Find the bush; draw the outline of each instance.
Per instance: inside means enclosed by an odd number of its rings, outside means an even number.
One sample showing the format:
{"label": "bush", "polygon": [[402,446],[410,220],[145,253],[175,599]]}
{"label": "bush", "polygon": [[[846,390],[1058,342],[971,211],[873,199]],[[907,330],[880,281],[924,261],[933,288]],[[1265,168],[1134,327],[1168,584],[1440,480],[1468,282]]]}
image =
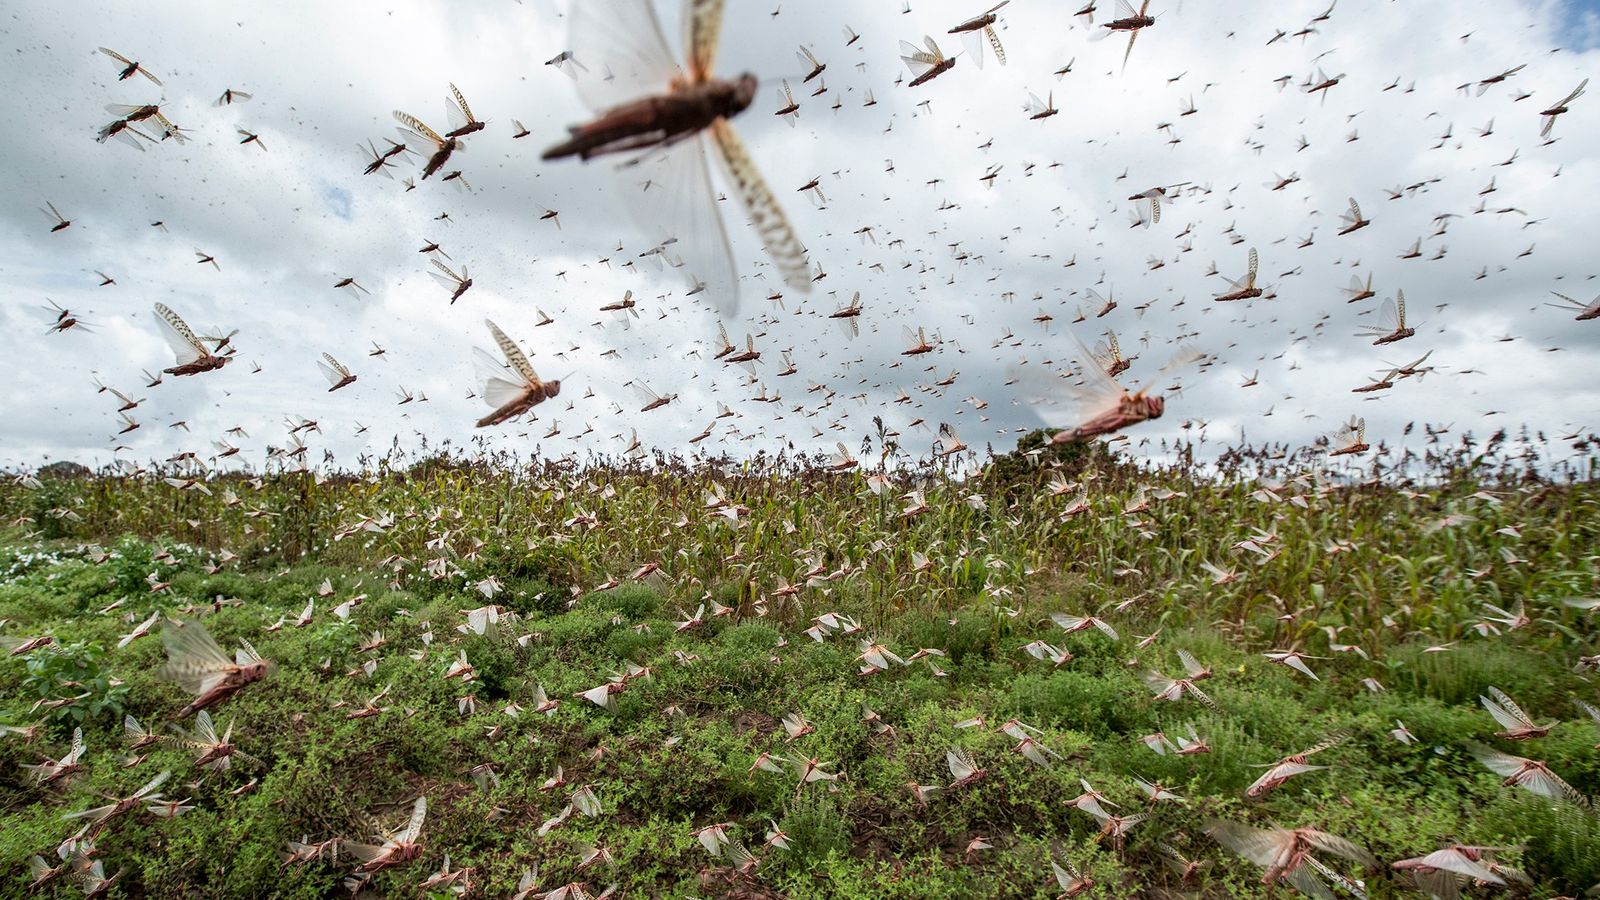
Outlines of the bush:
{"label": "bush", "polygon": [[109,720],[114,724],[121,720],[129,687],[117,682],[104,666],[105,652],[99,645],[80,641],[53,643],[32,651],[25,656],[26,674],[22,680],[24,690],[45,706],[46,714],[69,728],[91,722]]}

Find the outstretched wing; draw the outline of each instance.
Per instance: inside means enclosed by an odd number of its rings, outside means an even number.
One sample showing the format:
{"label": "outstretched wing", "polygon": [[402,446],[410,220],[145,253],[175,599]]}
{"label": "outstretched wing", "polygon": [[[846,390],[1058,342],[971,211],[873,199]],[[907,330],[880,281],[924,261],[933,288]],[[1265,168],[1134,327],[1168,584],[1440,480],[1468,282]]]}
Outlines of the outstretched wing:
{"label": "outstretched wing", "polygon": [[222,743],[217,735],[213,721],[208,711],[202,709],[196,717],[194,730],[191,735],[194,743],[208,747],[213,747]]}
{"label": "outstretched wing", "polygon": [[431,154],[446,142],[440,135],[416,117],[399,110],[394,110],[392,114],[404,127],[400,130],[415,151]]}
{"label": "outstretched wing", "polygon": [[793,290],[803,293],[809,292],[811,283],[806,249],[794,231],[781,206],[765,182],[748,151],[729,122],[718,118],[709,129],[718,148],[727,173],[752,220],[766,249],[770,253],[786,284]]}
{"label": "outstretched wing", "polygon": [[984,33],[987,37],[998,63],[1003,66],[1006,64],[1006,56],[996,31],[992,24],[983,29]]}
{"label": "outstretched wing", "polygon": [[1189,651],[1180,648],[1177,652],[1177,656],[1187,672],[1192,678],[1203,672],[1207,670]]}
{"label": "outstretched wing", "polygon": [[689,0],[686,12],[686,50],[688,54],[691,80],[697,83],[711,79],[719,43],[725,0]]}
{"label": "outstretched wing", "polygon": [[1364,417],[1360,418],[1352,417],[1349,423],[1343,425],[1335,435],[1334,441],[1342,446],[1365,443],[1365,426]]}
{"label": "outstretched wing", "polygon": [[638,381],[630,382],[639,401],[645,405],[649,405],[662,399],[662,397],[645,383]]}
{"label": "outstretched wing", "polygon": [[571,6],[568,44],[573,58],[588,66],[582,75],[572,72],[580,99],[594,112],[602,112],[622,103],[648,94],[664,92],[672,82],[683,79],[683,73],[668,45],[655,11],[653,0],[584,0]]}
{"label": "outstretched wing", "polygon": [[437,282],[448,289],[453,291],[464,281],[464,277],[456,273],[448,266],[436,259],[432,259],[432,265],[440,271],[427,273]]}
{"label": "outstretched wing", "polygon": [[1105,369],[1096,363],[1092,353],[1074,333],[1073,340],[1078,352],[1077,357],[1081,374],[1081,381],[1070,386],[1069,395],[1079,407],[1080,415],[1087,415],[1113,407],[1128,395],[1126,389],[1112,378]]}
{"label": "outstretched wing", "polygon": [[[1454,847],[1434,852],[1414,860],[1407,860],[1405,868],[1412,870],[1413,876],[1424,889],[1440,888],[1431,891],[1436,894],[1446,895],[1446,891],[1456,888],[1454,877],[1459,874],[1489,884],[1504,885],[1506,881],[1478,860],[1470,858]],[[1447,887],[1446,880],[1451,882]]]}
{"label": "outstretched wing", "polygon": [[981,33],[984,29],[960,32],[960,38],[969,58],[978,69],[982,70],[984,59],[984,41]]}
{"label": "outstretched wing", "polygon": [[919,77],[931,70],[939,61],[925,51],[908,42],[902,40],[900,43],[901,55],[902,60],[908,67],[914,78]]}
{"label": "outstretched wing", "polygon": [[468,123],[476,121],[468,103],[457,87],[451,82],[449,86],[456,104]]}
{"label": "outstretched wing", "polygon": [[516,372],[525,378],[530,385],[537,385],[541,383],[530,362],[520,347],[505,334],[495,323],[486,319],[485,323],[496,340],[497,344],[507,361]]}
{"label": "outstretched wing", "polygon": [[1357,861],[1368,866],[1377,866],[1377,860],[1364,849],[1350,841],[1315,829],[1302,829],[1302,833],[1311,844],[1324,851]]}
{"label": "outstretched wing", "polygon": [[387,851],[389,847],[367,844],[348,840],[344,840],[339,843],[339,848],[363,863],[368,863],[377,859]]}
{"label": "outstretched wing", "polygon": [[173,310],[158,302],[153,306],[164,337],[175,354],[179,365],[191,363],[206,355],[206,351],[187,324]]}
{"label": "outstretched wing", "polygon": [[419,797],[415,802],[409,819],[405,828],[397,837],[397,842],[404,844],[414,843],[419,838],[427,810],[427,802],[425,797]]}
{"label": "outstretched wing", "polygon": [[476,372],[480,382],[480,394],[489,406],[497,409],[520,398],[527,387],[509,379],[510,372],[504,365],[479,348],[474,348],[474,360]]}
{"label": "outstretched wing", "polygon": [[1284,845],[1282,833],[1279,829],[1267,830],[1230,822],[1215,822],[1208,827],[1207,832],[1217,842],[1257,865],[1269,866],[1279,857]]}
{"label": "outstretched wing", "polygon": [[1533,722],[1514,700],[1499,689],[1491,686],[1489,690],[1490,698],[1480,696],[1480,701],[1486,709],[1502,726],[1512,730],[1521,727],[1533,727]]}
{"label": "outstretched wing", "polygon": [[1393,331],[1398,326],[1399,318],[1397,302],[1393,299],[1387,299],[1383,305],[1381,315],[1381,330],[1385,332]]}
{"label": "outstretched wing", "polygon": [[639,165],[628,170],[635,176],[623,184],[622,197],[640,228],[664,250],[662,257],[680,269],[683,278],[700,291],[722,316],[732,316],[738,310],[738,276],[727,231],[713,191],[703,136],[696,136],[642,158]]}
{"label": "outstretched wing", "polygon": [[327,376],[333,381],[336,382],[350,374],[348,368],[341,363],[329,354],[324,351],[323,356],[327,363],[324,371],[325,376],[330,372],[335,374]]}
{"label": "outstretched wing", "polygon": [[1505,777],[1509,777],[1516,774],[1522,770],[1524,760],[1520,757],[1504,753],[1477,742],[1468,742],[1467,749],[1478,761],[1494,773]]}
{"label": "outstretched wing", "polygon": [[162,631],[163,644],[168,654],[168,661],[160,671],[161,676],[176,682],[185,690],[196,695],[205,693],[238,667],[235,662],[229,658],[202,625],[193,621],[167,620]]}
{"label": "outstretched wing", "polygon": [[963,748],[947,750],[947,765],[953,777],[959,780],[971,776],[976,770],[976,766],[969,753]]}
{"label": "outstretched wing", "polygon": [[1043,366],[1026,366],[1014,365],[1008,369],[1008,376],[1017,382],[1025,402],[1053,421],[1075,424],[1117,405],[1127,392],[1105,373],[1094,360],[1092,354],[1080,345],[1081,376]]}
{"label": "outstretched wing", "polygon": [[164,784],[173,773],[169,770],[165,770],[152,778],[137,790],[133,796],[144,798],[149,798],[153,792]]}
{"label": "outstretched wing", "polygon": [[236,665],[243,666],[266,662],[253,645],[246,639],[241,638],[239,647],[235,650],[234,661]]}

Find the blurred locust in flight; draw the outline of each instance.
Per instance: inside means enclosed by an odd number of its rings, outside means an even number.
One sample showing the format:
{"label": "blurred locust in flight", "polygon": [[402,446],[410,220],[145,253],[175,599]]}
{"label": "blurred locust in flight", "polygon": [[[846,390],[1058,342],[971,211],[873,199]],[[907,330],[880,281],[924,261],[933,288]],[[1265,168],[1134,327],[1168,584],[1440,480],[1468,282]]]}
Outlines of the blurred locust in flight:
{"label": "blurred locust in flight", "polygon": [[570,127],[568,137],[544,151],[544,160],[640,152],[628,165],[650,161],[656,190],[623,192],[640,223],[675,242],[674,253],[682,256],[684,273],[693,284],[705,284],[707,296],[724,315],[738,310],[738,278],[729,239],[710,180],[705,144],[710,143],[787,285],[800,293],[810,290],[810,270],[805,249],[730,121],[753,103],[759,82],[753,73],[730,79],[713,76],[724,9],[724,0],[684,0],[687,61],[683,67],[672,56],[651,0],[588,0],[573,7],[570,29],[572,53],[592,63],[610,61],[610,77],[576,77],[579,97],[598,114],[592,121]]}

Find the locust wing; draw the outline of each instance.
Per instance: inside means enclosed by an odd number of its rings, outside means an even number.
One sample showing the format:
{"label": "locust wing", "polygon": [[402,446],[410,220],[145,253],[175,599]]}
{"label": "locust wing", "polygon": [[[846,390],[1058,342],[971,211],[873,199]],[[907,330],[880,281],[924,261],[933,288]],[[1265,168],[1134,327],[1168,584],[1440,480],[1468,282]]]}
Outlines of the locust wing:
{"label": "locust wing", "polygon": [[498,409],[520,398],[526,390],[526,386],[510,379],[511,373],[506,366],[481,349],[474,348],[474,362],[480,385],[480,394],[489,406]]}
{"label": "locust wing", "polygon": [[168,654],[168,662],[161,668],[160,675],[179,684],[187,692],[198,695],[205,693],[239,668],[238,664],[228,656],[200,623],[192,621],[168,620],[162,630],[163,644]]}
{"label": "locust wing", "polygon": [[452,132],[477,121],[474,116],[467,101],[462,93],[454,84],[450,82],[451,97],[446,98],[447,119],[450,123]]}
{"label": "locust wing", "polygon": [[1357,202],[1352,196],[1349,200],[1349,210],[1345,213],[1341,214],[1340,219],[1341,223],[1347,227],[1352,226],[1362,221],[1362,215]]}
{"label": "locust wing", "polygon": [[323,360],[317,360],[317,366],[327,380],[332,384],[336,385],[349,375],[348,369],[328,353],[323,353]]}
{"label": "locust wing", "polygon": [[407,824],[403,831],[397,837],[397,842],[403,844],[415,843],[420,836],[427,811],[427,801],[425,797],[419,797],[415,802]]}
{"label": "locust wing", "polygon": [[798,237],[778,201],[762,177],[753,159],[733,128],[726,120],[717,120],[710,129],[729,177],[744,204],[765,246],[790,289],[803,293],[809,292],[811,283],[806,249]]}
{"label": "locust wing", "polygon": [[912,72],[914,78],[920,77],[945,61],[945,57],[931,36],[925,36],[926,51],[909,42],[901,41],[900,46],[902,60]]}
{"label": "locust wing", "polygon": [[1013,366],[1009,373],[1020,382],[1025,400],[1037,408],[1066,414],[1065,422],[1073,423],[1085,421],[1102,412],[1116,408],[1127,396],[1127,390],[1108,375],[1096,361],[1093,353],[1074,335],[1079,373],[1076,377],[1040,367]]}
{"label": "locust wing", "polygon": [[486,319],[485,322],[494,337],[499,348],[504,355],[509,365],[531,385],[537,385],[541,383],[530,362],[520,347],[505,334],[495,323]]}
{"label": "locust wing", "polygon": [[1006,65],[1006,55],[993,24],[984,29],[984,33],[987,38],[996,58],[997,62],[1002,66]]}
{"label": "locust wing", "polygon": [[437,132],[417,118],[400,110],[394,110],[393,117],[402,124],[398,129],[409,148],[425,157],[430,156],[441,148],[447,142]]}
{"label": "locust wing", "polygon": [[175,354],[179,365],[189,364],[205,356],[207,352],[184,320],[168,307],[158,302],[154,307],[163,336]]}
{"label": "locust wing", "polygon": [[579,98],[595,113],[602,113],[622,103],[667,90],[672,83],[683,79],[683,72],[669,48],[655,10],[653,0],[586,0],[571,5],[569,43],[573,59],[587,62],[595,71],[586,70],[581,77],[573,73]]}
{"label": "locust wing", "polygon": [[687,0],[685,45],[689,60],[691,79],[697,83],[711,79],[719,44],[725,0]]}
{"label": "locust wing", "polygon": [[731,317],[738,309],[738,276],[729,235],[716,202],[706,152],[707,138],[701,134],[642,158],[635,178],[624,186],[623,199],[640,228],[657,243],[659,257],[679,269],[691,292],[703,293],[721,315]]}

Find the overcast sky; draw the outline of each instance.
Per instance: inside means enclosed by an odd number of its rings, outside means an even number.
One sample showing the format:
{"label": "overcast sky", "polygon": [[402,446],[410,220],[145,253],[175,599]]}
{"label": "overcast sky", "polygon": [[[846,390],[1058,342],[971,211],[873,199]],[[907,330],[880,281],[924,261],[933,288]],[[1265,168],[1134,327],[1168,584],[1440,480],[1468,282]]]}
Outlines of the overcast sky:
{"label": "overcast sky", "polygon": [[[1524,424],[1560,435],[1600,423],[1600,324],[1548,306],[1554,290],[1589,304],[1600,291],[1600,81],[1541,140],[1539,113],[1600,69],[1600,12],[1575,0],[1341,0],[1313,34],[1292,37],[1326,9],[1326,0],[1158,1],[1125,69],[1123,36],[1097,42],[1064,3],[1014,0],[999,13],[1007,66],[959,55],[954,69],[913,90],[898,45],[931,33],[948,55],[964,49],[949,29],[983,8],[945,0],[729,3],[717,72],[763,79],[755,104],[733,121],[824,277],[805,294],[783,286],[729,185],[717,182],[741,280],[737,313],[722,319],[737,342],[756,335],[756,376],[712,360],[719,315],[704,294],[689,297],[683,272],[642,257],[673,223],[639,223],[619,197],[642,191],[652,169],[538,158],[571,125],[592,117],[572,79],[544,61],[575,44],[560,2],[195,4],[149,0],[143,3],[13,4],[0,24],[7,186],[0,203],[0,348],[15,381],[0,397],[0,466],[161,458],[186,449],[207,456],[233,426],[245,461],[286,442],[286,417],[317,419],[312,458],[447,441],[546,454],[620,453],[634,427],[646,446],[711,453],[859,445],[880,414],[911,452],[926,452],[946,421],[974,448],[1010,449],[1020,428],[1073,425],[1072,413],[1029,408],[1007,370],[1069,364],[1110,327],[1134,362],[1125,385],[1183,386],[1161,419],[1130,430],[1130,451],[1151,455],[1190,422],[1214,450],[1244,439],[1304,446],[1352,416],[1366,417],[1369,442],[1399,444],[1408,421],[1480,433]],[[471,192],[404,166],[418,187],[364,174],[359,144],[396,136],[391,110],[407,110],[442,131],[451,81],[488,124],[454,160]],[[486,317],[524,345],[544,378],[564,378],[561,395],[518,423],[478,431],[472,347],[492,348]],[[156,301],[170,305],[201,333],[236,330],[237,361],[223,370],[146,386],[142,373],[174,364],[150,311]],[[94,140],[111,104],[155,103],[194,139],[135,148]],[[1416,336],[1382,348],[1354,335],[1401,289]],[[1186,181],[1191,186],[1151,228],[1129,228],[1130,194]],[[1255,247],[1272,299],[1215,303]],[[432,240],[475,282],[453,306],[419,249]],[[1350,390],[1431,350],[1432,372],[1371,395]],[[1158,374],[1181,340],[1215,355],[1205,370]],[[825,317],[860,291],[865,312],[853,341]],[[326,350],[359,378],[333,395],[314,363]],[[901,357],[903,324],[943,339],[933,354]],[[129,435],[96,378],[140,400]],[[122,79],[102,45],[140,62],[162,80]],[[627,382],[638,378],[676,402],[645,414]],[[802,42],[827,66],[818,97],[795,53]],[[627,329],[602,307],[632,290],[640,317]],[[795,128],[775,116],[784,77],[801,105]],[[1377,298],[1347,305],[1341,287],[1370,273]],[[54,301],[93,327],[51,333]],[[630,68],[593,50],[581,79]],[[1373,224],[1337,236],[1350,196]],[[1319,68],[1342,79],[1322,97],[1300,87]],[[661,3],[668,41],[681,59],[678,9]],[[1029,93],[1052,98],[1059,116],[1029,120]],[[1119,301],[1103,319],[1084,292],[1092,288]],[[40,209],[48,200],[73,224],[57,233]],[[1527,67],[1478,96],[1477,83],[1519,64]],[[211,105],[226,87],[255,95],[231,106]],[[350,275],[371,292],[354,298],[332,285]],[[723,402],[736,412],[695,445]],[[796,191],[819,176],[825,204]],[[790,349],[797,373],[779,376]]]}

